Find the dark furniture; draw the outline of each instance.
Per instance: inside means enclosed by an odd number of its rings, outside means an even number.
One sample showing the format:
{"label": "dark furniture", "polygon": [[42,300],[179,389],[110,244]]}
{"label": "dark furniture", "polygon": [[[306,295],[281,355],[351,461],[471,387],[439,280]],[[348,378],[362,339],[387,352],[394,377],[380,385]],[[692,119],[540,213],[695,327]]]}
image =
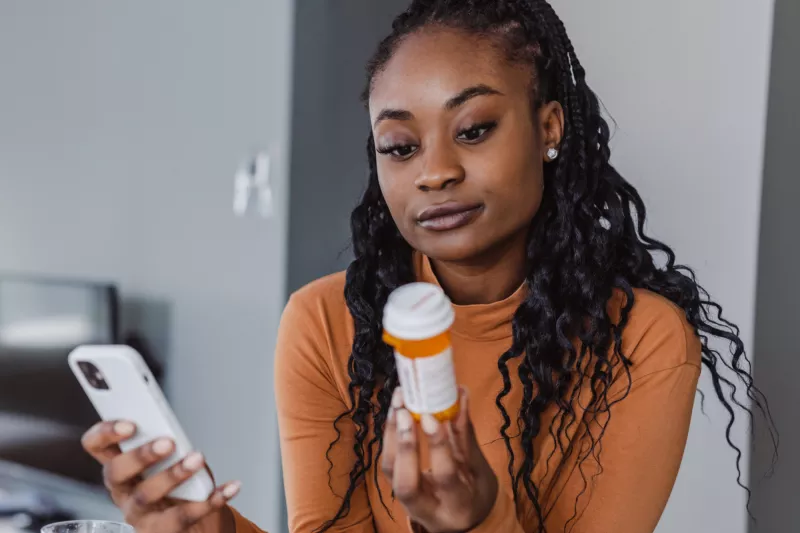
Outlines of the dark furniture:
{"label": "dark furniture", "polygon": [[101,485],[101,468],[81,449],[80,436],[99,418],[67,366],[67,355],[77,344],[120,343],[117,290],[113,285],[69,280],[58,280],[0,274],[0,533],[27,529],[36,530],[43,522],[67,518],[120,518]]}

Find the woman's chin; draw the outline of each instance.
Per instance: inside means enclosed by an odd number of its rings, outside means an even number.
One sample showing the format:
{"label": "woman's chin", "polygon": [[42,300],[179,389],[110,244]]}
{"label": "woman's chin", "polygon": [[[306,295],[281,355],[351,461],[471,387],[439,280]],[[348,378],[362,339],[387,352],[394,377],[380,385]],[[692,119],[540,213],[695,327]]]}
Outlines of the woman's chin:
{"label": "woman's chin", "polygon": [[460,236],[452,235],[450,236],[442,235],[424,241],[419,243],[419,247],[415,247],[418,251],[434,261],[457,263],[469,262],[474,259],[482,256],[485,250],[479,246],[475,239],[468,236]]}

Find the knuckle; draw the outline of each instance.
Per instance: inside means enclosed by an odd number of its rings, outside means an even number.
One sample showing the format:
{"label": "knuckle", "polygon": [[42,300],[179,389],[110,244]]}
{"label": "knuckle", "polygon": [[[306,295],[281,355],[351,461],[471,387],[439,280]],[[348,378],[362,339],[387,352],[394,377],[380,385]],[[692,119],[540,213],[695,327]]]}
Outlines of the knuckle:
{"label": "knuckle", "polygon": [[455,487],[459,484],[459,480],[457,474],[454,470],[449,470],[442,472],[435,476],[435,481],[438,486],[444,489],[451,489]]}
{"label": "knuckle", "polygon": [[108,490],[114,490],[116,484],[115,481],[115,471],[116,473],[115,463],[112,461],[103,465],[102,470],[104,484]]}
{"label": "knuckle", "polygon": [[450,444],[448,440],[446,435],[439,434],[432,436],[428,437],[428,441],[429,449],[431,453],[445,454],[445,453],[449,454],[450,450]]}
{"label": "knuckle", "polygon": [[103,422],[98,422],[91,427],[81,436],[81,444],[84,449],[88,451],[92,451],[98,448],[98,442],[103,434],[106,432],[107,427],[107,423]]}
{"label": "knuckle", "polygon": [[176,512],[178,529],[181,531],[187,529],[194,524],[197,520],[192,513],[191,513],[186,505],[182,505],[177,508],[177,514]]}
{"label": "knuckle", "polygon": [[145,445],[139,447],[135,449],[134,455],[138,462],[142,464],[148,464],[152,462],[154,453],[153,455],[151,452],[152,445]]}
{"label": "knuckle", "polygon": [[401,501],[402,503],[407,504],[414,501],[418,494],[418,488],[413,485],[405,483],[398,483],[394,488],[394,493],[397,499]]}
{"label": "knuckle", "polygon": [[404,439],[398,442],[397,449],[397,456],[405,454],[409,454],[415,452],[416,447],[415,442]]}
{"label": "knuckle", "polygon": [[144,508],[148,506],[153,503],[151,498],[146,490],[140,486],[135,489],[130,496],[130,503],[133,508]]}
{"label": "knuckle", "polygon": [[95,447],[93,443],[93,436],[90,431],[83,434],[81,438],[81,445],[84,450],[89,452],[94,451]]}
{"label": "knuckle", "polygon": [[172,483],[177,483],[183,481],[189,477],[190,477],[191,473],[184,468],[180,462],[168,469],[168,475]]}

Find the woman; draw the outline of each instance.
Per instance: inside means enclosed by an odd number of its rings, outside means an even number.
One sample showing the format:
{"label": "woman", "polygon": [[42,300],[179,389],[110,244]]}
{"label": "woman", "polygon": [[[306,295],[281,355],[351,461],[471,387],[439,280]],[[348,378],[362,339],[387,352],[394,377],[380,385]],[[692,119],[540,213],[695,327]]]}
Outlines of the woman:
{"label": "woman", "polygon": [[[701,365],[710,373],[718,396],[733,418],[735,399],[725,395],[729,375],[739,379],[759,408],[762,400],[750,379],[738,330],[719,316],[720,307],[708,300],[688,269],[676,266],[671,248],[644,235],[645,208],[638,193],[609,163],[608,127],[560,19],[545,0],[415,0],[396,22],[369,65],[366,98],[372,125],[367,152],[370,168],[369,187],[351,219],[355,258],[348,270],[313,283],[292,296],[283,316],[277,349],[276,382],[285,479],[291,531],[397,532],[414,528],[430,532],[594,532],[639,533],[654,530],[671,491],[683,453]],[[457,421],[443,425],[428,416],[417,426],[404,408],[391,350],[381,342],[381,314],[389,292],[414,279],[440,284],[456,305],[453,346],[463,408]],[[187,504],[163,499],[173,486],[204,465],[200,457],[140,483],[141,470],[171,451],[167,441],[121,455],[115,445],[135,431],[131,423],[103,424],[87,435],[84,446],[104,464],[111,493],[140,533],[163,531],[254,532],[256,528],[225,504],[239,486],[224,484],[208,502]],[[706,342],[712,336],[730,342],[732,357],[714,352]],[[656,267],[651,253],[666,256],[666,266]]]}

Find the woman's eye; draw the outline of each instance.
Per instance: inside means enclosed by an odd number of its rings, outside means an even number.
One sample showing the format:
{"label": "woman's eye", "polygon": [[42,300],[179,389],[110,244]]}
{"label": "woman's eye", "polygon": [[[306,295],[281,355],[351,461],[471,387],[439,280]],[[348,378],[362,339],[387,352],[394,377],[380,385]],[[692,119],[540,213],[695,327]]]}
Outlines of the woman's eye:
{"label": "woman's eye", "polygon": [[467,129],[462,130],[458,133],[457,138],[458,140],[466,142],[475,142],[481,139],[496,126],[495,122],[478,124]]}
{"label": "woman's eye", "polygon": [[408,144],[404,145],[398,145],[395,145],[377,148],[378,153],[385,155],[389,155],[397,159],[407,159],[417,151],[417,146]]}

